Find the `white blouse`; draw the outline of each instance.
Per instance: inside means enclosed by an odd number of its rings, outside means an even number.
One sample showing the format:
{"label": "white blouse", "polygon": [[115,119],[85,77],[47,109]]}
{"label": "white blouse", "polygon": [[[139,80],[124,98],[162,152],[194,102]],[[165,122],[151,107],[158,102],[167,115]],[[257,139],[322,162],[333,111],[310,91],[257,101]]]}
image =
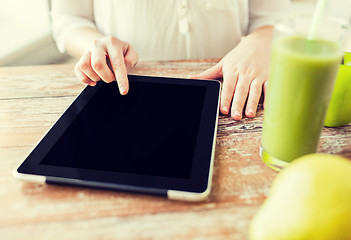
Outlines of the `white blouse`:
{"label": "white blouse", "polygon": [[65,52],[65,41],[70,32],[78,27],[89,26],[97,29],[105,35],[112,35],[130,43],[138,52],[140,60],[170,60],[204,58],[217,58],[222,57],[232,49],[240,41],[241,37],[264,25],[272,25],[275,18],[281,15],[288,7],[291,0],[94,0],[53,0],[51,13],[53,24],[53,32],[58,48],[61,52]]}

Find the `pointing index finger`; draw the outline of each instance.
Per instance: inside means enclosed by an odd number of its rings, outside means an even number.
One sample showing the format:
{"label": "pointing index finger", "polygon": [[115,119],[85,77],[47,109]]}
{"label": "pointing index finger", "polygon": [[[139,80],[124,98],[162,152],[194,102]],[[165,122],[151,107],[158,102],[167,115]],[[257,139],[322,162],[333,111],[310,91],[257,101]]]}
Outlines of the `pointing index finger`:
{"label": "pointing index finger", "polygon": [[123,43],[118,43],[120,44],[109,44],[107,50],[108,50],[108,54],[110,61],[112,69],[114,72],[119,89],[121,95],[126,95],[128,92],[129,86],[128,82],[127,71],[124,59]]}

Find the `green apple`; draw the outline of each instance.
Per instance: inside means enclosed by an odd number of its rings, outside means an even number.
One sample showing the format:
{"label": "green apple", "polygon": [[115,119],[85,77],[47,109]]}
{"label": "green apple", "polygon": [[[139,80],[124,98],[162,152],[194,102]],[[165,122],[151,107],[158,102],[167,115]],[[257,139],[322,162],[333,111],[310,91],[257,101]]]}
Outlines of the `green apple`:
{"label": "green apple", "polygon": [[333,155],[323,154],[310,154],[297,159],[279,173],[273,183],[268,196],[266,200],[252,220],[250,226],[250,240],[351,240],[351,160]]}
{"label": "green apple", "polygon": [[328,108],[324,125],[330,127],[335,127],[342,126],[346,125],[351,122],[351,53],[346,52],[344,59],[344,65],[340,65],[334,88]]}

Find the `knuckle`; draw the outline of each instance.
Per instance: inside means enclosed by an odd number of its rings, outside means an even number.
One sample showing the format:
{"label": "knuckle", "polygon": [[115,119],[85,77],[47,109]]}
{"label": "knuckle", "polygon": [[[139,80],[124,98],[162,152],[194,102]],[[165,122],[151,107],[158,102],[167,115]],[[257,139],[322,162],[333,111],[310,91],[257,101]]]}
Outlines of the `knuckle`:
{"label": "knuckle", "polygon": [[102,63],[100,61],[96,61],[92,63],[92,66],[94,70],[98,71],[102,69],[103,67]]}
{"label": "knuckle", "polygon": [[133,67],[135,65],[135,61],[134,60],[129,58],[125,58],[124,61],[126,66],[131,67]]}
{"label": "knuckle", "polygon": [[134,58],[134,60],[136,64],[139,60],[139,56],[136,50],[130,45],[129,48],[130,53],[131,53],[130,55],[133,60]]}
{"label": "knuckle", "polygon": [[113,36],[108,36],[107,39],[108,43],[110,43],[110,44],[115,46],[118,45],[119,45],[120,41],[119,39]]}
{"label": "knuckle", "polygon": [[111,60],[114,67],[117,69],[124,67],[126,63],[125,62],[124,60],[116,57],[117,58],[114,58]]}
{"label": "knuckle", "polygon": [[245,73],[248,77],[252,78],[256,76],[257,76],[257,69],[255,68],[247,68],[249,69],[245,69]]}
{"label": "knuckle", "polygon": [[136,66],[139,60],[139,57],[137,53],[134,54],[126,57],[125,56],[125,61],[126,65],[130,65],[128,66],[132,67]]}
{"label": "knuckle", "polygon": [[93,41],[93,47],[99,47],[101,44],[101,39],[97,39]]}
{"label": "knuckle", "polygon": [[90,67],[90,65],[86,63],[84,63],[80,65],[80,69],[84,71],[89,69]]}
{"label": "knuckle", "polygon": [[235,94],[243,95],[247,94],[247,92],[246,88],[242,86],[239,86],[237,87],[235,92],[237,93]]}

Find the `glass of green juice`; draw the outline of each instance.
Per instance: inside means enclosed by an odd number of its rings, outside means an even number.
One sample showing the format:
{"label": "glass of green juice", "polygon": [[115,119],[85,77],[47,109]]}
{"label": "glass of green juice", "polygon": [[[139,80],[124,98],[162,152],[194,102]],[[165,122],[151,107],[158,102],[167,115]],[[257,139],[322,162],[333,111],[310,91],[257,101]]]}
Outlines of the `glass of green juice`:
{"label": "glass of green juice", "polygon": [[328,108],[326,116],[324,123],[324,126],[331,127],[339,127],[344,126],[351,123],[351,52],[345,52],[343,64],[340,65],[334,88]]}
{"label": "glass of green juice", "polygon": [[309,16],[292,16],[276,24],[273,39],[270,70],[266,95],[260,154],[264,163],[273,169],[279,171],[296,158],[307,154],[316,152],[329,101],[343,53],[343,45],[348,29],[347,22],[339,19],[323,17],[315,37],[310,41],[307,36],[313,18]]}

